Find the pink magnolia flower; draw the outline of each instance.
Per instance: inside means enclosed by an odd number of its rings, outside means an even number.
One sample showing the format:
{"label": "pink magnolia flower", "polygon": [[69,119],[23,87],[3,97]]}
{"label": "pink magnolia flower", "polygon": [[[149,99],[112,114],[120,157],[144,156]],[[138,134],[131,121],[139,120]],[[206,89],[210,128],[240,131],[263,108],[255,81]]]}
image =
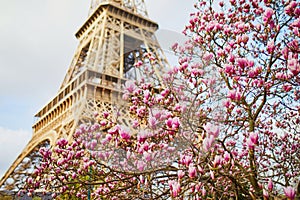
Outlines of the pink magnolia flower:
{"label": "pink magnolia flower", "polygon": [[224,159],[227,163],[230,159],[230,154],[226,151],[224,154]]}
{"label": "pink magnolia flower", "polygon": [[273,53],[275,49],[274,40],[272,40],[268,42],[267,45],[267,51],[269,54]]}
{"label": "pink magnolia flower", "polygon": [[[57,161],[57,165],[60,166],[64,164],[65,162],[66,161],[62,158]],[[60,172],[60,168],[59,170],[58,168],[59,171],[55,172],[58,173]]]}
{"label": "pink magnolia flower", "polygon": [[218,57],[224,57],[226,54],[225,50],[221,49],[220,48],[217,52]]}
{"label": "pink magnolia flower", "polygon": [[150,162],[152,159],[152,154],[153,153],[149,152],[144,151],[143,153],[143,157],[146,161]]}
{"label": "pink magnolia flower", "polygon": [[208,152],[210,148],[211,148],[213,143],[215,139],[216,138],[212,135],[210,135],[203,140],[203,145],[202,143],[204,152]]}
{"label": "pink magnolia flower", "polygon": [[50,158],[52,154],[51,150],[44,147],[42,147],[41,149],[40,147],[39,153],[42,154],[43,157],[46,158]]}
{"label": "pink magnolia flower", "polygon": [[203,60],[208,62],[209,61],[213,58],[213,54],[208,52],[206,52],[203,56],[202,58]]}
{"label": "pink magnolia flower", "polygon": [[297,6],[297,2],[295,1],[291,1],[287,7],[285,9],[286,14],[290,15],[290,16],[294,15],[294,11]]}
{"label": "pink magnolia flower", "polygon": [[189,173],[189,177],[192,178],[196,177],[197,175],[196,166],[195,168],[193,164],[190,164],[189,167],[188,171]]}
{"label": "pink magnolia flower", "polygon": [[112,137],[112,135],[111,134],[107,134],[105,138],[108,142],[111,141]]}
{"label": "pink magnolia flower", "polygon": [[151,147],[151,143],[149,146],[149,144],[147,141],[145,142],[141,145],[139,149],[139,153],[141,153],[145,151],[148,151]]}
{"label": "pink magnolia flower", "polygon": [[179,170],[177,173],[178,175],[178,179],[182,179],[180,178],[184,177],[185,173],[183,170]]}
{"label": "pink magnolia flower", "polygon": [[178,43],[174,43],[171,48],[172,48],[173,51],[177,50],[179,44]]}
{"label": "pink magnolia flower", "polygon": [[103,111],[103,116],[106,120],[108,118],[109,114],[110,113],[106,111],[104,113]]}
{"label": "pink magnolia flower", "polygon": [[187,166],[189,166],[192,161],[192,156],[187,156],[181,155],[180,159],[181,163]]}
{"label": "pink magnolia flower", "polygon": [[223,106],[225,106],[227,108],[231,108],[232,105],[230,100],[228,99],[227,99],[222,102]]}
{"label": "pink magnolia flower", "polygon": [[98,117],[99,115],[99,114],[96,110],[93,114],[94,117]]}
{"label": "pink magnolia flower", "polygon": [[241,38],[243,43],[246,44],[247,44],[247,43],[249,40],[249,36],[245,34],[241,36],[243,37]]}
{"label": "pink magnolia flower", "polygon": [[139,179],[142,184],[145,182],[145,179],[143,175],[141,175],[140,174]]}
{"label": "pink magnolia flower", "polygon": [[[295,40],[290,41],[288,44],[289,49],[293,51],[297,51],[299,48],[299,44],[298,40],[294,39]],[[298,56],[294,57],[294,58],[298,58],[296,57]]]}
{"label": "pink magnolia flower", "polygon": [[107,125],[107,121],[103,120],[101,120],[100,123],[101,126],[106,126]]}
{"label": "pink magnolia flower", "polygon": [[293,27],[300,28],[300,18],[297,19],[291,24]]}
{"label": "pink magnolia flower", "polygon": [[255,145],[249,137],[246,142],[247,145],[249,149],[254,149]]}
{"label": "pink magnolia flower", "polygon": [[74,171],[72,174],[72,178],[74,179],[78,176],[77,175]]}
{"label": "pink magnolia flower", "polygon": [[138,132],[137,139],[139,143],[141,143],[145,141],[146,141],[147,137],[148,139],[149,133],[145,130],[140,130],[142,131]]}
{"label": "pink magnolia flower", "polygon": [[258,143],[258,133],[256,132],[251,132],[249,136],[249,137],[253,144],[257,145]]}
{"label": "pink magnolia flower", "polygon": [[293,86],[292,88],[292,85],[288,84],[284,84],[282,87],[282,89],[286,92],[290,92],[288,91],[292,90]]}
{"label": "pink magnolia flower", "polygon": [[135,81],[129,81],[131,80],[125,82],[125,90],[129,92],[129,93],[133,93],[136,89],[137,87],[134,82]]}
{"label": "pink magnolia flower", "polygon": [[257,76],[255,75],[257,75],[255,70],[251,69],[253,70],[249,70],[248,73],[247,73],[250,78],[253,78]]}
{"label": "pink magnolia flower", "polygon": [[213,135],[215,138],[218,137],[220,131],[218,126],[215,125],[210,123],[208,123],[203,126],[203,127],[207,133],[209,135]]}
{"label": "pink magnolia flower", "polygon": [[243,69],[248,65],[248,60],[245,58],[237,58],[236,60],[239,67]]}
{"label": "pink magnolia flower", "polygon": [[172,196],[175,197],[179,195],[181,188],[180,183],[176,182],[173,184],[173,187]]}
{"label": "pink magnolia flower", "polygon": [[146,163],[144,161],[138,160],[136,165],[139,171],[143,171],[145,169],[146,165]]}
{"label": "pink magnolia flower", "polygon": [[116,126],[108,130],[108,133],[112,135],[117,134],[118,134],[120,130],[120,126],[118,125],[116,125]]}
{"label": "pink magnolia flower", "polygon": [[264,198],[268,199],[269,197],[269,195],[268,190],[267,192],[264,188],[263,190],[263,194]]}
{"label": "pink magnolia flower", "polygon": [[182,58],[180,58],[178,62],[180,63],[178,64],[184,64],[182,63],[188,62],[188,58],[186,57]]}
{"label": "pink magnolia flower", "polygon": [[164,98],[165,97],[170,93],[170,90],[168,89],[166,89],[162,91],[161,94]]}
{"label": "pink magnolia flower", "polygon": [[235,100],[236,92],[235,90],[230,90],[227,96],[229,99],[234,100]]}
{"label": "pink magnolia flower", "polygon": [[284,80],[286,78],[284,73],[282,72],[277,72],[275,75],[276,78],[279,79],[283,79]]}
{"label": "pink magnolia flower", "polygon": [[191,70],[191,74],[195,76],[196,77],[202,77],[204,75],[205,71],[202,69],[198,69],[194,68]]}
{"label": "pink magnolia flower", "polygon": [[224,25],[224,33],[225,35],[229,35],[231,33],[231,29],[228,25]]}
{"label": "pink magnolia flower", "polygon": [[95,131],[100,128],[100,125],[97,123],[93,124],[91,127],[91,131]]}
{"label": "pink magnolia flower", "polygon": [[123,127],[120,131],[120,135],[122,139],[126,140],[126,141],[130,139],[131,135],[129,131],[128,129],[127,131],[127,129]]}
{"label": "pink magnolia flower", "polygon": [[134,64],[135,67],[139,67],[143,65],[143,62],[141,61],[139,61]]}
{"label": "pink magnolia flower", "polygon": [[273,184],[272,179],[269,179],[268,184],[268,190],[271,191],[273,190]]}
{"label": "pink magnolia flower", "polygon": [[267,8],[264,13],[263,21],[266,22],[267,22],[271,19],[273,14],[274,14],[274,10],[271,8]]}
{"label": "pink magnolia flower", "polygon": [[97,141],[98,140],[94,139],[90,142],[90,145],[89,146],[91,150],[94,150],[97,145]]}
{"label": "pink magnolia flower", "polygon": [[215,160],[214,158],[213,164],[214,168],[218,167],[221,163],[221,157],[219,155],[215,156]]}
{"label": "pink magnolia flower", "polygon": [[157,125],[159,122],[156,117],[149,117],[148,121],[150,129],[151,128],[152,129],[156,129]]}
{"label": "pink magnolia flower", "polygon": [[241,99],[242,94],[238,91],[240,90],[230,90],[227,96],[227,97],[233,101],[240,101]]}
{"label": "pink magnolia flower", "polygon": [[30,176],[27,180],[28,185],[29,184],[32,184],[33,182],[33,180]]}
{"label": "pink magnolia flower", "polygon": [[144,115],[146,112],[146,107],[144,106],[139,107],[136,111],[137,115],[140,117],[144,116]]}
{"label": "pink magnolia flower", "polygon": [[168,182],[170,189],[172,197],[177,197],[179,195],[181,188],[180,183],[176,181],[173,180]]}
{"label": "pink magnolia flower", "polygon": [[300,70],[300,64],[299,64],[297,59],[293,58],[289,59],[287,62],[287,66],[288,68],[295,76],[299,74]]}
{"label": "pink magnolia flower", "polygon": [[168,128],[176,129],[179,128],[180,124],[179,118],[177,117],[173,117],[175,118],[168,118],[165,123],[167,123],[165,124],[169,127]]}
{"label": "pink magnolia flower", "polygon": [[212,180],[216,179],[215,178],[214,173],[211,169],[210,171],[210,175]]}
{"label": "pink magnolia flower", "polygon": [[234,71],[234,66],[230,64],[225,64],[224,67],[224,71],[229,75],[230,75],[234,74],[235,70]]}
{"label": "pink magnolia flower", "polygon": [[140,124],[138,120],[133,120],[132,123],[132,127],[135,128],[139,127]]}
{"label": "pink magnolia flower", "polygon": [[57,142],[57,144],[59,147],[63,147],[67,145],[68,143],[68,141],[66,139],[62,138],[63,139],[59,139]]}
{"label": "pink magnolia flower", "polygon": [[294,188],[290,186],[289,186],[285,188],[284,189],[284,193],[288,199],[293,200],[295,199],[296,192]]}
{"label": "pink magnolia flower", "polygon": [[286,59],[287,61],[289,53],[289,48],[288,47],[284,47],[281,52],[285,60]]}
{"label": "pink magnolia flower", "polygon": [[[300,32],[298,27],[294,27],[293,30],[294,34],[299,37],[300,36]],[[300,9],[299,8],[299,10],[300,10]]]}
{"label": "pink magnolia flower", "polygon": [[203,197],[206,196],[206,191],[204,187],[203,187],[201,191],[201,193]]}
{"label": "pink magnolia flower", "polygon": [[189,64],[188,66],[188,63],[184,62],[186,63],[181,64],[179,68],[179,69],[183,71],[188,68]]}
{"label": "pink magnolia flower", "polygon": [[143,100],[145,103],[149,103],[148,102],[150,98],[150,94],[151,95],[149,90],[147,89],[148,90],[144,90],[144,98]]}

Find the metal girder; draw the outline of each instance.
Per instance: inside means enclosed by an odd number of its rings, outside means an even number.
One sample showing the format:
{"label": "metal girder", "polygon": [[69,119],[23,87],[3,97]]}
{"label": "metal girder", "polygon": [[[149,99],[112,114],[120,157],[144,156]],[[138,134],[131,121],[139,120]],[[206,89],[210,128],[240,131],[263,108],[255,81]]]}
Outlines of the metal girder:
{"label": "metal girder", "polygon": [[100,4],[107,3],[113,4],[129,10],[130,12],[141,15],[147,17],[148,15],[144,0],[92,0],[91,3],[89,14],[90,12],[90,14],[94,12]]}

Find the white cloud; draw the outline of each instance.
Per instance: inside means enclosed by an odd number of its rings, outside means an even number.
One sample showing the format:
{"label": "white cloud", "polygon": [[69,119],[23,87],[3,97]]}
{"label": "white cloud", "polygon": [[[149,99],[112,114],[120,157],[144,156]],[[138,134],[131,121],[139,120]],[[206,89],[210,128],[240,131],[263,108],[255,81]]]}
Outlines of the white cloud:
{"label": "white cloud", "polygon": [[[4,3],[0,3],[0,12],[5,17],[0,19],[0,30],[4,29],[0,33],[0,90],[7,95],[13,95],[18,94],[24,96],[35,95],[34,90],[37,94],[46,93],[48,97],[52,96],[58,88],[71,61],[72,56],[78,43],[74,36],[74,34],[85,19],[87,14],[88,6],[83,7],[83,2],[79,2],[75,4],[69,0],[69,7],[57,0],[54,2],[49,0],[46,2],[33,0],[27,1],[22,1],[12,0]],[[82,11],[78,12],[81,7]],[[63,16],[63,9],[65,15]]]}
{"label": "white cloud", "polygon": [[195,0],[183,0],[185,1],[179,0],[150,0],[146,2],[150,19],[155,21],[159,24],[161,29],[168,29],[181,32],[188,23],[190,13],[195,12],[194,5],[197,1]]}
{"label": "white cloud", "polygon": [[22,151],[23,150],[30,139],[32,135],[32,133],[28,131],[22,130],[11,130],[6,128],[0,127],[0,176],[1,178],[13,162]]}

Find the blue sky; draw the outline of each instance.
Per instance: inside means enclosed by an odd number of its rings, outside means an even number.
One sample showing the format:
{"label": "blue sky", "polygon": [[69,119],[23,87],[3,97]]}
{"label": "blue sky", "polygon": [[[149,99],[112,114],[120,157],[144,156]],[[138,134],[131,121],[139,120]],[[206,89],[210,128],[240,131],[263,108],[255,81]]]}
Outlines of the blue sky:
{"label": "blue sky", "polygon": [[[75,38],[74,34],[87,18],[90,1],[86,0],[28,0],[24,1],[16,0],[0,0],[0,102],[0,177],[7,170],[10,165],[26,145],[31,137],[31,127],[34,120],[33,116],[41,108],[56,94],[67,70],[78,43]],[[162,48],[169,49],[165,40],[171,41],[170,37],[166,38],[164,33],[172,33],[174,42],[178,38],[189,18],[189,14],[194,10],[193,6],[196,0],[146,0],[146,4],[150,18],[158,23],[161,31],[158,35],[158,39],[163,42]]]}

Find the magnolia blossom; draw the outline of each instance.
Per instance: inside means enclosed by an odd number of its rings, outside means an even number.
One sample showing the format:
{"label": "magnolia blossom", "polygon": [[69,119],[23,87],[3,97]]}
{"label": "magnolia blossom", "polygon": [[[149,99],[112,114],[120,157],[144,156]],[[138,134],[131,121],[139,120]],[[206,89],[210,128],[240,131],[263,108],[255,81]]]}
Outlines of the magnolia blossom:
{"label": "magnolia blossom", "polygon": [[185,173],[183,170],[179,170],[177,173],[178,175],[178,179],[180,179],[184,177]]}
{"label": "magnolia blossom", "polygon": [[171,193],[172,198],[173,197],[177,197],[179,195],[181,188],[180,183],[175,181],[169,181],[169,185]]}
{"label": "magnolia blossom", "polygon": [[203,55],[203,59],[206,61],[210,61],[213,57],[213,54],[208,52],[207,52]]}
{"label": "magnolia blossom", "polygon": [[264,22],[268,22],[272,17],[273,13],[274,15],[274,10],[271,8],[267,8],[264,13],[264,20],[263,18]]}
{"label": "magnolia blossom", "polygon": [[62,138],[63,139],[59,139],[57,142],[57,145],[60,147],[66,146],[68,143],[68,141],[66,139]]}
{"label": "magnolia blossom", "polygon": [[141,61],[139,61],[134,64],[135,67],[139,67],[143,65],[143,62]]}
{"label": "magnolia blossom", "polygon": [[288,199],[293,200],[295,199],[296,192],[294,188],[290,186],[289,186],[285,188],[284,189],[284,193]]}
{"label": "magnolia blossom", "polygon": [[190,178],[195,178],[197,174],[196,166],[195,168],[191,163],[189,166],[189,171],[188,169],[189,175]]}
{"label": "magnolia blossom", "polygon": [[204,139],[203,142],[203,150],[206,152],[208,152],[210,148],[211,148],[213,143],[215,139],[216,138],[212,135],[210,135]]}
{"label": "magnolia blossom", "polygon": [[269,179],[268,184],[268,190],[271,191],[273,190],[273,184],[272,179]]}
{"label": "magnolia blossom", "polygon": [[121,131],[120,129],[120,134],[121,138],[125,140],[129,140],[131,136],[130,134],[130,130],[125,127],[122,127]]}
{"label": "magnolia blossom", "polygon": [[219,127],[210,123],[208,123],[202,127],[206,130],[207,134],[207,135],[211,135],[216,138],[217,137],[219,136],[219,131],[220,133]]}
{"label": "magnolia blossom", "polygon": [[298,60],[294,58],[292,58],[288,60],[287,63],[288,68],[294,75],[298,75],[300,71],[300,65]]}
{"label": "magnolia blossom", "polygon": [[268,42],[267,47],[267,52],[270,54],[274,52],[275,48],[274,41],[272,40]]}
{"label": "magnolia blossom", "polygon": [[125,90],[126,90],[130,93],[134,92],[136,88],[136,83],[135,85],[134,81],[129,81],[131,80],[125,82]]}
{"label": "magnolia blossom", "polygon": [[144,161],[138,160],[136,165],[138,170],[141,171],[143,171],[145,169],[146,165],[146,163]]}
{"label": "magnolia blossom", "polygon": [[237,90],[230,90],[227,97],[233,101],[237,101],[241,100],[242,94]]}

